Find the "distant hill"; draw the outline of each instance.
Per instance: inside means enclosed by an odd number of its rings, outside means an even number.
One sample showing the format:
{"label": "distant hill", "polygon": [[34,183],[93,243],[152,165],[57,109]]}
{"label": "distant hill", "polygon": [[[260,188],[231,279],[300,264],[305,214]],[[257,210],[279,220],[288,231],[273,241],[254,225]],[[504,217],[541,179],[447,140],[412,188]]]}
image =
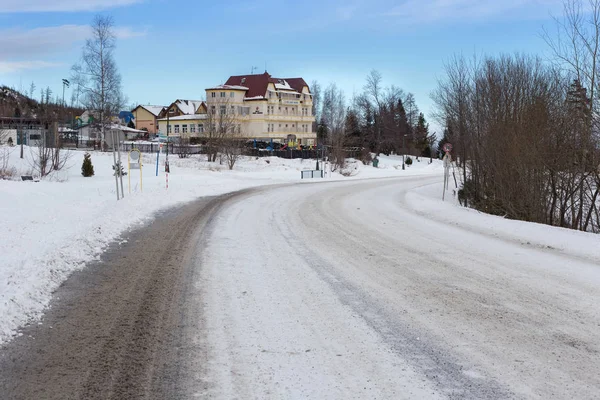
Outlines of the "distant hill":
{"label": "distant hill", "polygon": [[80,115],[85,110],[77,107],[65,107],[55,102],[50,102],[47,104],[42,104],[38,101],[12,88],[2,85],[0,88],[0,117],[46,118],[57,119],[62,122],[68,122],[75,116]]}

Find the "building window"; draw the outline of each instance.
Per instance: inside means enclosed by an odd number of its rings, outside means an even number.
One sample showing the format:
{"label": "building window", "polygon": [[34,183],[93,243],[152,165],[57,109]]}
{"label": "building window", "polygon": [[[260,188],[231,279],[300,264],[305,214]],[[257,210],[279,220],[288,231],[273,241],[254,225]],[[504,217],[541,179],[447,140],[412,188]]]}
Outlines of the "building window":
{"label": "building window", "polygon": [[216,97],[216,93],[214,92],[212,92],[211,95],[212,98],[215,98]]}
{"label": "building window", "polygon": [[183,124],[185,125],[182,125],[182,133],[187,133],[187,124]]}
{"label": "building window", "polygon": [[230,92],[230,98],[234,98],[235,97],[235,93],[234,92]]}
{"label": "building window", "polygon": [[211,112],[213,115],[216,111],[216,107],[215,106],[211,106]]}
{"label": "building window", "polygon": [[167,133],[172,133],[172,125],[169,124],[167,128]]}
{"label": "building window", "polygon": [[267,130],[269,133],[271,128],[270,124],[268,124],[267,129]]}
{"label": "building window", "polygon": [[231,114],[235,114],[235,106],[231,106]]}
{"label": "building window", "polygon": [[272,98],[272,93],[273,92],[269,91],[269,98]]}
{"label": "building window", "polygon": [[179,133],[179,125],[175,125],[174,127],[174,131],[176,134]]}
{"label": "building window", "polygon": [[226,114],[226,107],[225,105],[221,105],[220,108],[220,112],[222,115]]}
{"label": "building window", "polygon": [[204,128],[203,124],[198,124],[198,133],[202,133],[204,132]]}
{"label": "building window", "polygon": [[190,133],[195,133],[195,124],[190,124]]}
{"label": "building window", "polygon": [[225,92],[220,92],[220,97],[223,98],[225,97]]}

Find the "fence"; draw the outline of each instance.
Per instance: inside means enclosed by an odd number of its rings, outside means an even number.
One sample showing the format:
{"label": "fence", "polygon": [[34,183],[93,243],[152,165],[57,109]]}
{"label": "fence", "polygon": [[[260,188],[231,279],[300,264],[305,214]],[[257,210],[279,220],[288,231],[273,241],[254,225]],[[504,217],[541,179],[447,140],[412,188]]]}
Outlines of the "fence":
{"label": "fence", "polygon": [[324,176],[324,171],[322,170],[305,170],[301,171],[301,179],[319,178],[323,178]]}
{"label": "fence", "polygon": [[[202,146],[198,145],[181,145],[173,143],[162,143],[162,152],[166,152],[168,147],[168,152],[175,155],[180,153],[191,154],[200,154],[204,153]],[[123,150],[130,151],[134,149],[138,149],[141,153],[155,153],[159,151],[161,143],[134,143],[126,142],[122,145]]]}
{"label": "fence", "polygon": [[247,149],[244,152],[245,155],[257,157],[268,157],[272,156],[287,159],[313,159],[322,158],[324,155],[327,156],[327,151],[323,152],[322,150],[297,150],[293,149],[268,151],[256,149]]}

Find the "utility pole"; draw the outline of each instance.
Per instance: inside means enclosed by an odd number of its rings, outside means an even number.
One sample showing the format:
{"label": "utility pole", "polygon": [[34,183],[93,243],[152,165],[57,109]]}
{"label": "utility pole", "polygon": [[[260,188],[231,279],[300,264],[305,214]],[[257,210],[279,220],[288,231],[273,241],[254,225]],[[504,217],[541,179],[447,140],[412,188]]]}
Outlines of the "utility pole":
{"label": "utility pole", "polygon": [[168,190],[168,178],[170,170],[168,158],[169,152],[169,132],[170,128],[169,121],[169,117],[171,112],[170,107],[167,111],[167,131],[166,152],[165,169],[166,183],[166,187]]}

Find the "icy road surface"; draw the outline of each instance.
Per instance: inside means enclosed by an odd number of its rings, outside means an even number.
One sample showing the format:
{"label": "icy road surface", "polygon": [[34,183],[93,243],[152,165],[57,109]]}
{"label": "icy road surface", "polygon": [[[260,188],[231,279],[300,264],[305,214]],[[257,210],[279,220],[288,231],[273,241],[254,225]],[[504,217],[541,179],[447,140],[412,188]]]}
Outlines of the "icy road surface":
{"label": "icy road surface", "polygon": [[410,190],[439,180],[428,178],[412,178],[345,183],[298,185],[249,194],[230,203],[214,220],[199,259],[203,269],[197,287],[202,292],[204,320],[198,330],[207,350],[208,363],[200,392],[209,398],[282,399],[400,399],[433,398],[488,399],[525,398],[597,399],[600,394],[600,267],[594,259],[572,258],[505,238],[501,239],[467,229],[415,213],[404,200]]}
{"label": "icy road surface", "polygon": [[0,399],[316,399],[600,399],[600,240],[600,236],[498,218],[459,208],[431,197],[439,185],[439,177],[406,177],[357,181],[308,183],[253,189],[194,202],[159,216],[154,223],[129,233],[107,251],[101,260],[72,275],[57,291],[43,320],[22,330],[21,335],[0,349]]}

